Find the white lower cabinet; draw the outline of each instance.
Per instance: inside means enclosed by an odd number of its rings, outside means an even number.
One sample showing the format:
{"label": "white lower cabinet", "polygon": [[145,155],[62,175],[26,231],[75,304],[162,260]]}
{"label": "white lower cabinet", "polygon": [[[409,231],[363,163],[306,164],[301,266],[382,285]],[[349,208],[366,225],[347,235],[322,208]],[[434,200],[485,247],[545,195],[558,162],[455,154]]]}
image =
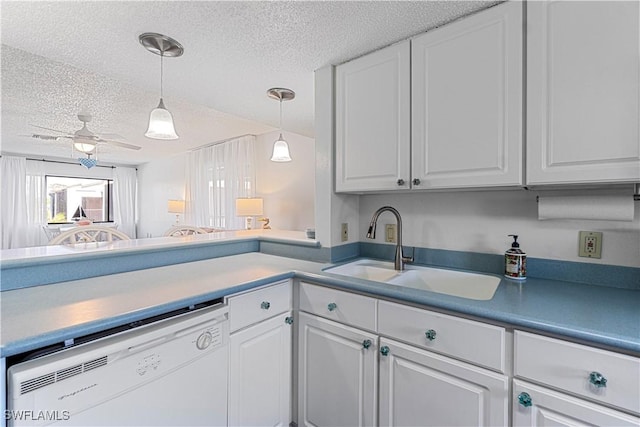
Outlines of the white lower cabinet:
{"label": "white lower cabinet", "polygon": [[514,366],[513,397],[512,401],[514,426],[572,426],[576,425],[617,426],[640,426],[640,362],[639,358],[521,331],[514,331]]}
{"label": "white lower cabinet", "polygon": [[230,368],[228,425],[233,426],[288,426],[291,419],[291,412],[292,328],[288,322],[292,314],[287,312],[231,335],[230,340]]}
{"label": "white lower cabinet", "polygon": [[298,424],[306,426],[370,426],[377,425],[376,413],[377,391],[376,379],[378,358],[376,353],[377,343],[376,335],[319,317],[300,312],[298,326],[299,371],[298,384]]}
{"label": "white lower cabinet", "polygon": [[[522,331],[513,331],[513,348],[507,344],[509,334],[503,327],[313,284],[300,282],[296,317],[297,336],[294,342],[291,282],[286,281],[228,298],[231,322],[228,421],[229,426],[288,426],[292,419],[293,399],[297,399],[297,424],[307,426],[618,426],[640,426],[640,358]],[[293,355],[297,353],[297,390],[292,391]]]}
{"label": "white lower cabinet", "polygon": [[513,380],[513,426],[522,426],[542,427],[551,426],[624,426],[640,426],[640,418],[591,402],[519,380]]}
{"label": "white lower cabinet", "polygon": [[[467,328],[460,328],[460,319],[363,296],[305,283],[300,286],[299,355],[299,424],[307,426],[460,426],[509,425],[509,376],[473,364],[495,366],[498,371],[503,370],[504,350],[504,329],[471,321],[468,327],[483,337],[496,338],[483,340],[486,350],[477,354],[492,356],[475,358],[469,351],[461,353],[470,364],[457,360],[460,352],[455,342],[468,340]],[[450,357],[417,346],[435,346],[439,351],[454,356]],[[413,330],[417,322],[420,329],[416,334],[403,332]],[[357,329],[349,319],[361,326]]]}
{"label": "white lower cabinet", "polygon": [[228,426],[287,426],[291,423],[292,381],[292,343],[293,325],[291,282],[287,281],[253,291],[229,297],[231,331],[230,340],[230,357],[228,405]]}
{"label": "white lower cabinet", "polygon": [[508,424],[509,394],[509,381],[508,377],[392,340],[380,338],[379,386],[379,413],[381,426],[504,426]]}

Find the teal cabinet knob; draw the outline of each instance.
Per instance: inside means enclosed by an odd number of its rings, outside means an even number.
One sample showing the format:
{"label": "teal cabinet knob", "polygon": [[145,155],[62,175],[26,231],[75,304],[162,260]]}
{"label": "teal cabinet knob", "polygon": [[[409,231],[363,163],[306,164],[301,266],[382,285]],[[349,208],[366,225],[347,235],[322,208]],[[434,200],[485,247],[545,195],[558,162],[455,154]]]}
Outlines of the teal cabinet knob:
{"label": "teal cabinet knob", "polygon": [[364,349],[369,349],[372,343],[371,340],[367,339],[363,341],[362,345]]}
{"label": "teal cabinet knob", "polygon": [[380,352],[382,356],[388,356],[388,355],[390,352],[390,350],[388,346],[383,346],[380,348]]}
{"label": "teal cabinet knob", "polygon": [[435,340],[436,336],[436,331],[432,329],[430,329],[425,332],[426,340],[427,338],[430,342],[431,341]]}
{"label": "teal cabinet knob", "polygon": [[267,301],[263,301],[261,304],[261,309],[268,310],[270,307],[270,303]]}
{"label": "teal cabinet knob", "polygon": [[603,375],[598,372],[595,372],[595,371],[590,373],[589,379],[590,383],[594,385],[599,388],[606,387],[607,380]]}
{"label": "teal cabinet knob", "polygon": [[522,392],[517,396],[519,404],[523,406],[524,407],[528,407],[532,406],[532,401],[531,397],[528,393],[524,392]]}
{"label": "teal cabinet knob", "polygon": [[285,318],[285,323],[289,325],[293,324],[294,320],[292,316],[289,316]]}
{"label": "teal cabinet knob", "polygon": [[335,311],[337,308],[337,304],[332,302],[333,303],[329,303],[327,307],[330,312]]}

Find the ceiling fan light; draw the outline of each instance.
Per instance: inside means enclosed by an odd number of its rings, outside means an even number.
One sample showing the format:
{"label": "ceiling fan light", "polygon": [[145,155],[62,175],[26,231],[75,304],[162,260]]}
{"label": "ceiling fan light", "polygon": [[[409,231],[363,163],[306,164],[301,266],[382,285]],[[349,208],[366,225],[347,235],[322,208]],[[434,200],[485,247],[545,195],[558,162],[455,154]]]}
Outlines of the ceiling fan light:
{"label": "ceiling fan light", "polygon": [[96,147],[96,145],[91,143],[78,142],[74,142],[74,148],[78,151],[82,152],[83,153],[93,153]]}
{"label": "ceiling fan light", "polygon": [[169,140],[174,140],[179,138],[175,130],[172,114],[165,108],[162,98],[161,97],[158,107],[151,111],[150,115],[148,128],[145,134],[146,137],[154,139]]}
{"label": "ceiling fan light", "polygon": [[279,137],[275,142],[274,141],[272,156],[270,160],[276,162],[287,162],[292,161],[290,154],[288,145],[281,133]]}

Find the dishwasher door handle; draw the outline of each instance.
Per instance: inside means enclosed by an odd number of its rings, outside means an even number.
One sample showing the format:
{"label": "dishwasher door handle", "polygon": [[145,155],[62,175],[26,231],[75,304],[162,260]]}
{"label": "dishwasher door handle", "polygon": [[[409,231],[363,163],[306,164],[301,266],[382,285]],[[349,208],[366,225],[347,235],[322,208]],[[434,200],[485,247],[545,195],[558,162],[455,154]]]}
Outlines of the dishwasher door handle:
{"label": "dishwasher door handle", "polygon": [[163,342],[166,341],[167,337],[165,336],[161,336],[163,337],[160,337],[144,343],[128,347],[128,351],[129,353],[133,353],[147,349],[147,348],[159,345]]}

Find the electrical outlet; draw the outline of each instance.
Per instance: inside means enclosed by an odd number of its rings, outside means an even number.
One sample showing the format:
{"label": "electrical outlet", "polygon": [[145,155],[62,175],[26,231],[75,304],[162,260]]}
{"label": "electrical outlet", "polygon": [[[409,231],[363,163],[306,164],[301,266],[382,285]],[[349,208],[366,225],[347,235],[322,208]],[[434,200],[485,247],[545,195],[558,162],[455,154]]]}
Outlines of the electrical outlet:
{"label": "electrical outlet", "polygon": [[603,232],[579,231],[579,248],[578,255],[581,257],[598,258],[600,260],[601,256],[603,237]]}
{"label": "electrical outlet", "polygon": [[344,242],[348,241],[348,223],[342,223],[341,226],[341,241]]}
{"label": "electrical outlet", "polygon": [[396,243],[396,224],[385,224],[385,242],[394,243]]}

